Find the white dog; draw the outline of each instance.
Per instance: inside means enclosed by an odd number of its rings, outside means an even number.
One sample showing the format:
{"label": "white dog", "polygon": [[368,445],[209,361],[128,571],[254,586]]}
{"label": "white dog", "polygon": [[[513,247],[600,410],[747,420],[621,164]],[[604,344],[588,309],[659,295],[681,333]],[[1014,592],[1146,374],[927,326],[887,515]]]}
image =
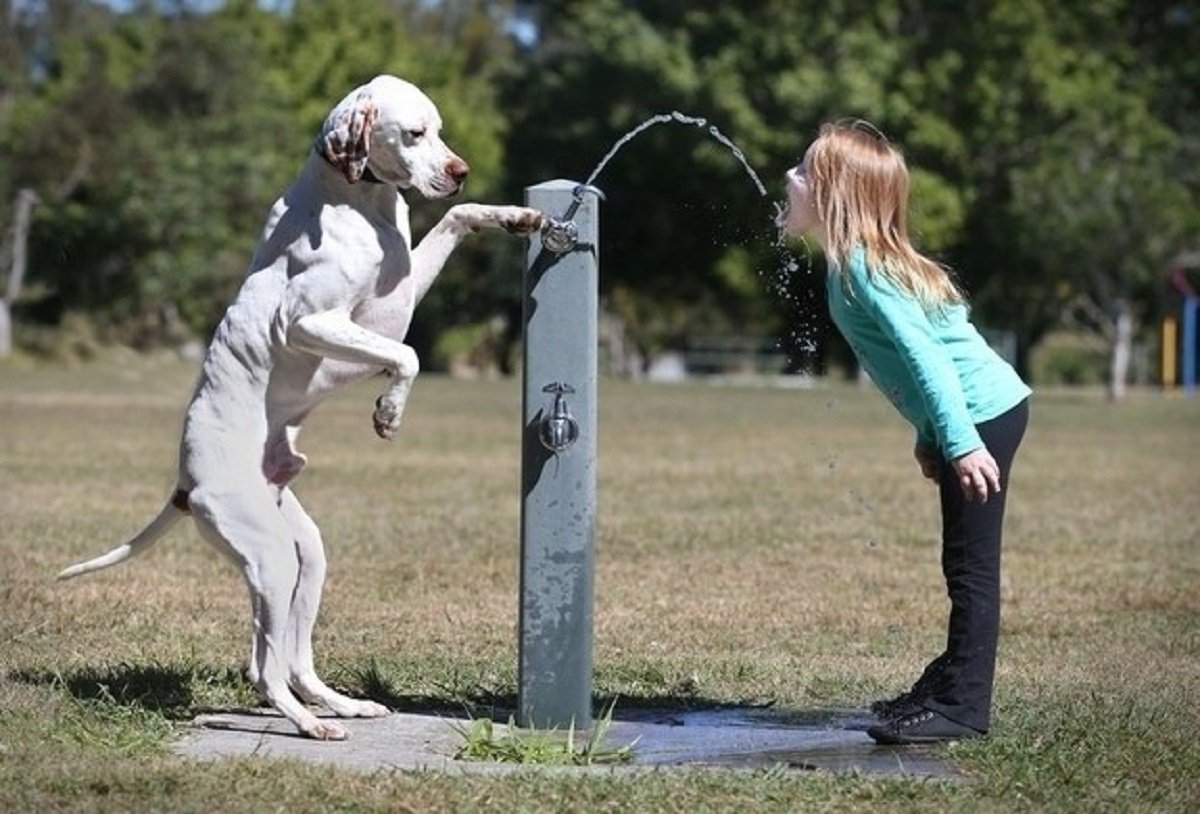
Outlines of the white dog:
{"label": "white dog", "polygon": [[155,519],[136,537],[105,555],[62,571],[63,580],[117,564],[146,550],[184,515],[191,513],[202,536],[235,561],[249,586],[254,614],[249,677],[265,699],[304,733],[317,739],[344,739],[348,732],[335,722],[319,719],[296,698],[323,705],[341,717],[386,716],[385,706],[340,695],[320,680],[314,670],[311,640],[327,566],[320,532],[288,486],[307,462],[295,445],[302,420],[335,389],[385,371],[391,383],[375,404],[374,431],[388,439],[397,431],[419,364],[415,351],[403,342],[415,308],[462,237],[482,227],[499,227],[518,234],[539,229],[543,215],[533,209],[462,204],[452,207],[416,248],[412,247],[407,206],[398,189],[414,188],[426,198],[444,198],[458,192],[470,168],[440,138],[441,119],[433,103],[414,85],[383,75],[350,93],[331,113],[300,177],[272,209],[245,282],[213,337],[183,427],[177,490]]}

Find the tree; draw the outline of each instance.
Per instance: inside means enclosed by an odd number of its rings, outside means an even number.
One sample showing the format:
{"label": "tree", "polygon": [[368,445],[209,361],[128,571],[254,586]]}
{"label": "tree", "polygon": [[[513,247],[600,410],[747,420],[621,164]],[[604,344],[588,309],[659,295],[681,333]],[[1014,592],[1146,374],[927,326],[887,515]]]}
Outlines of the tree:
{"label": "tree", "polygon": [[[780,196],[781,179],[823,120],[863,115],[892,134],[923,125],[913,146],[918,160],[913,182],[921,201],[915,222],[927,248],[937,252],[953,244],[964,222],[966,206],[959,190],[946,181],[940,160],[921,165],[920,159],[963,152],[954,131],[912,97],[928,84],[922,65],[910,65],[913,47],[900,30],[904,4],[837,1],[832,3],[740,2],[701,5],[605,0],[598,2],[544,2],[528,4],[542,28],[537,43],[508,84],[507,105],[516,121],[510,142],[510,177],[528,183],[553,177],[584,179],[617,138],[652,115],[677,110],[704,117],[736,142],[769,188],[764,199],[729,152],[700,131],[670,124],[648,130],[607,166],[597,182],[609,197],[603,208],[601,285],[606,304],[623,318],[633,342],[644,351],[683,343],[690,334],[753,332],[800,338],[803,347],[824,322],[823,309],[814,308],[819,274],[789,274],[776,246],[771,199]],[[948,84],[944,68],[934,78]]]}
{"label": "tree", "polygon": [[3,295],[0,299],[0,359],[10,355],[12,351],[12,321],[10,304],[17,301],[21,293],[27,266],[26,258],[28,237],[33,209],[41,200],[32,189],[26,187],[19,191],[14,208],[13,224],[10,239],[4,247],[11,258],[8,277]]}
{"label": "tree", "polygon": [[58,205],[43,207],[35,224],[32,255],[39,280],[47,291],[46,311],[84,310],[121,340],[143,345],[173,334],[209,331],[244,272],[248,252],[266,208],[288,172],[287,149],[299,145],[288,111],[271,105],[268,90],[257,78],[263,64],[269,16],[251,3],[241,3],[214,15],[132,13],[120,16],[105,26],[59,38],[53,44],[50,75],[35,98],[63,117],[74,117],[97,161],[77,190]]}
{"label": "tree", "polygon": [[965,20],[960,35],[967,55],[960,78],[959,98],[972,101],[957,121],[973,150],[962,176],[974,198],[963,240],[951,256],[962,266],[984,316],[1015,327],[1019,338],[1019,368],[1025,370],[1028,351],[1049,331],[1080,312],[1113,343],[1112,388],[1120,394],[1135,315],[1147,313],[1157,295],[1150,268],[1172,252],[1165,244],[1185,239],[1187,213],[1196,211],[1200,185],[1195,163],[1194,126],[1171,127],[1196,118],[1194,112],[1181,117],[1172,100],[1196,92],[1179,81],[1196,71],[1178,43],[1198,40],[1200,16],[1176,3],[1055,3],[1007,0],[983,5]]}
{"label": "tree", "polygon": [[[88,169],[91,156],[90,146],[77,127],[64,123],[55,107],[32,101],[31,88],[47,68],[43,52],[45,41],[89,26],[105,16],[90,9],[78,9],[69,4],[51,2],[41,16],[20,5],[7,4],[3,10],[5,26],[0,30],[0,152],[10,159],[0,165],[0,212],[12,221],[0,243],[0,261],[9,261],[3,295],[0,299],[0,359],[10,354],[12,348],[13,306],[22,295],[28,264],[28,245],[35,208],[46,199],[57,204],[74,192]],[[43,130],[55,132],[58,138],[44,141],[37,139],[39,152],[22,154],[23,135]]]}
{"label": "tree", "polygon": [[[450,141],[472,159],[472,190],[484,192],[498,179],[504,119],[497,113],[492,78],[480,63],[494,57],[469,12],[479,3],[447,3],[429,11],[424,3],[369,0],[351,5],[300,1],[286,14],[276,13],[251,0],[232,0],[216,10],[195,11],[189,3],[144,3],[121,15],[87,4],[32,5],[20,55],[3,63],[19,74],[12,114],[1,136],[9,195],[26,186],[39,190],[43,200],[30,229],[29,273],[40,317],[53,321],[72,311],[85,312],[112,337],[138,346],[211,331],[242,280],[254,241],[270,205],[299,170],[329,109],[350,89],[380,73],[396,73],[417,83],[439,102]],[[471,49],[460,49],[421,33],[443,11],[459,15],[435,36],[479,39]],[[76,153],[93,159],[71,188],[57,197],[45,193],[75,164]],[[414,218],[418,235],[438,213],[434,205],[418,207]]]}
{"label": "tree", "polygon": [[[49,319],[80,309],[125,341],[154,342],[174,321],[201,335],[211,328],[239,281],[265,209],[295,173],[329,107],[349,89],[381,72],[397,73],[420,84],[441,105],[448,141],[472,163],[471,197],[518,199],[523,187],[557,176],[584,180],[616,139],[651,116],[675,110],[704,117],[735,141],[769,189],[764,199],[731,153],[701,130],[675,123],[650,128],[613,159],[596,182],[605,191],[602,294],[643,353],[702,334],[753,332],[800,337],[803,346],[825,331],[819,257],[810,273],[788,273],[770,222],[783,175],[824,120],[865,117],[903,147],[913,173],[913,229],[919,246],[959,271],[981,323],[1016,330],[1022,371],[1030,349],[1071,312],[1123,313],[1130,329],[1151,307],[1153,266],[1173,249],[1195,246],[1200,177],[1199,16],[1188,3],[1165,0],[974,0],[952,5],[893,0],[734,0],[716,5],[656,0],[521,0],[518,11],[538,28],[519,48],[507,31],[514,3],[482,0],[363,0],[352,5],[299,0],[273,12],[254,0],[232,0],[219,7],[180,0],[136,3],[126,14],[96,3],[47,0],[7,6],[13,24],[0,34],[0,220],[12,225],[19,191],[29,188],[42,198],[29,226],[29,271],[22,304]],[[419,344],[448,327],[508,314],[511,332],[517,327],[519,244],[483,239],[457,254],[417,316],[412,339]],[[413,224],[420,235],[447,204],[416,204]]]}
{"label": "tree", "polygon": [[1192,192],[1178,179],[1176,171],[1184,162],[1175,133],[1150,117],[1140,104],[1134,103],[1127,110],[1096,110],[1096,115],[1078,119],[1051,136],[1041,146],[1037,162],[1013,174],[1012,218],[1022,230],[1022,242],[1032,247],[1045,264],[1059,268],[1057,291],[1066,304],[1066,316],[1102,334],[1110,343],[1109,395],[1115,400],[1124,396],[1133,340],[1139,322],[1150,315],[1168,264],[1200,230],[1200,221]]}

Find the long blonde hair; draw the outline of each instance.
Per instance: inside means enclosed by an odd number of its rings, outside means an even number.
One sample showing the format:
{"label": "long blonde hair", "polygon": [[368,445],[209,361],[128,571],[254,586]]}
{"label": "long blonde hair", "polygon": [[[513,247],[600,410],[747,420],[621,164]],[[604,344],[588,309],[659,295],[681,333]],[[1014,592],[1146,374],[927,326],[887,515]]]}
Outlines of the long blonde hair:
{"label": "long blonde hair", "polygon": [[869,270],[879,273],[920,303],[928,311],[934,311],[966,300],[945,267],[921,254],[912,246],[907,230],[909,174],[902,154],[872,126],[860,120],[823,125],[808,154],[808,180],[824,234],[826,255],[835,273],[847,264],[853,251],[860,247],[866,252]]}

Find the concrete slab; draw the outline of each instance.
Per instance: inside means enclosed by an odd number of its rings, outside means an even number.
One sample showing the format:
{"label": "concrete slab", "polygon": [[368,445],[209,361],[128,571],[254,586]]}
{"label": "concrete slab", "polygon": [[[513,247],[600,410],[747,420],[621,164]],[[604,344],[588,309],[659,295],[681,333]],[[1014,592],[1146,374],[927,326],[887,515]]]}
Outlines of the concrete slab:
{"label": "concrete slab", "polygon": [[[632,743],[635,758],[631,763],[576,771],[631,771],[675,767],[750,769],[774,767],[785,770],[847,772],[955,779],[957,774],[931,749],[877,746],[864,732],[874,719],[858,711],[810,711],[799,713],[767,709],[723,708],[706,710],[632,710],[612,722],[606,744],[614,749]],[[340,722],[351,732],[351,739],[343,742],[317,742],[298,735],[287,721],[270,710],[248,710],[199,716],[192,729],[174,748],[179,755],[198,760],[253,756],[291,759],[364,771],[397,770],[429,770],[456,773],[492,773],[527,770],[528,766],[462,761],[453,758],[464,739],[458,730],[466,720],[432,714],[397,713],[381,719],[354,719]],[[508,727],[497,722],[496,737],[503,737]]]}

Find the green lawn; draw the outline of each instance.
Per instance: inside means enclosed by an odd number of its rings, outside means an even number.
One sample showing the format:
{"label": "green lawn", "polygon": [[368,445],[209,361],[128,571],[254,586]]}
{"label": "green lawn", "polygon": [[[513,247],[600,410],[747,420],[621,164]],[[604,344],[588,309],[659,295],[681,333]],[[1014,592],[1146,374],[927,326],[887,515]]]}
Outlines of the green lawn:
{"label": "green lawn", "polygon": [[[954,783],[766,771],[574,776],[535,771],[507,777],[451,777],[426,773],[364,775],[256,759],[195,766],[170,755],[169,742],[198,710],[253,701],[240,671],[249,643],[248,604],[239,576],[185,524],[143,559],[73,583],[52,581],[61,566],[109,550],[153,516],[172,489],[178,431],[195,366],[123,355],[79,368],[0,368],[0,811],[101,810],[714,810],[882,807],[888,810],[1197,810],[1200,796],[1200,402],[1141,393],[1115,408],[1092,393],[1039,393],[1010,490],[996,724],[991,738],[945,750],[970,780]],[[768,703],[798,709],[860,704],[904,687],[942,644],[946,606],[938,562],[936,494],[911,461],[911,433],[877,394],[841,384],[801,390],[602,383],[596,651],[596,692],[625,704]],[[515,690],[520,395],[517,381],[466,382],[426,376],[416,385],[402,435],[391,444],[376,440],[370,425],[376,382],[344,394],[315,413],[301,442],[311,461],[295,489],[324,530],[331,568],[317,639],[318,666],[333,683],[402,708],[511,703]]]}

